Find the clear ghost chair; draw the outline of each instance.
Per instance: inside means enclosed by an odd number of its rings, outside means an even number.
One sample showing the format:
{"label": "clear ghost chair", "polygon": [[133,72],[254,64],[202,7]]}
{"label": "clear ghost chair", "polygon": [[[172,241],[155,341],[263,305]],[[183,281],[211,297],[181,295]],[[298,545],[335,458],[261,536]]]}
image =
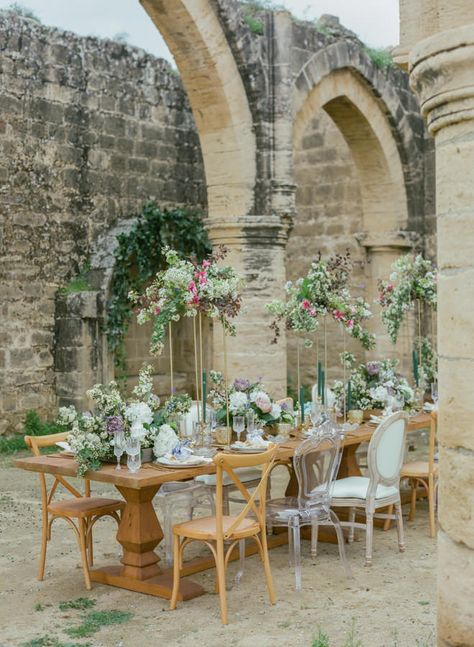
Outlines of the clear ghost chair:
{"label": "clear ghost chair", "polygon": [[299,487],[298,496],[267,501],[267,520],[273,527],[284,526],[288,527],[290,563],[294,565],[296,590],[301,591],[301,561],[300,530],[302,526],[312,526],[312,555],[316,554],[317,531],[319,525],[333,525],[337,535],[340,556],[348,577],[353,577],[345,556],[344,537],[338,517],[331,508],[332,489],[339,467],[341,456],[341,442],[344,434],[339,426],[329,420],[318,428],[318,433],[301,443],[295,451],[293,461]]}

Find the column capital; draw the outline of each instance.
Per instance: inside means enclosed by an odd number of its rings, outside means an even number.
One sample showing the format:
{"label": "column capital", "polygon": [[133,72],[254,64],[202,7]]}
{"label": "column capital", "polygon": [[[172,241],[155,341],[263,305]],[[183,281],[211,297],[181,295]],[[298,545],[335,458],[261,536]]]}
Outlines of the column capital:
{"label": "column capital", "polygon": [[277,215],[248,215],[241,216],[233,220],[221,219],[214,217],[207,219],[206,224],[211,240],[215,244],[222,244],[228,246],[241,246],[244,242],[252,245],[271,246],[286,246],[289,232],[291,225],[291,216],[286,217]]}
{"label": "column capital", "polygon": [[443,128],[457,123],[474,119],[474,86],[472,68],[474,57],[474,24],[470,24],[438,33],[422,41],[415,46],[410,55],[410,85],[419,98],[421,114],[426,118],[429,131],[433,136]]}
{"label": "column capital", "polygon": [[412,231],[399,231],[383,231],[374,233],[367,231],[356,233],[355,237],[359,244],[369,252],[392,252],[397,249],[402,253],[410,251],[416,244],[419,239],[419,233]]}

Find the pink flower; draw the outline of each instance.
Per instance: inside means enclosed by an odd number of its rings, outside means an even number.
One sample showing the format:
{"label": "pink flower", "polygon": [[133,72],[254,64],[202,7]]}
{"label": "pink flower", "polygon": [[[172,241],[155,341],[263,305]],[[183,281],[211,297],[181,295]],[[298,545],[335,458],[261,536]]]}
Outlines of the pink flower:
{"label": "pink flower", "polygon": [[311,308],[309,311],[309,313],[312,317],[316,317],[317,313],[315,308]]}
{"label": "pink flower", "polygon": [[303,309],[305,310],[309,310],[310,308],[310,302],[306,299],[304,299],[301,304]]}
{"label": "pink flower", "polygon": [[200,303],[199,295],[195,294],[192,299],[192,303],[197,305],[198,304]]}
{"label": "pink flower", "polygon": [[188,285],[188,291],[194,294],[198,293],[197,292],[196,285],[194,281],[190,281]]}
{"label": "pink flower", "polygon": [[202,264],[203,268],[207,268],[211,265],[210,261],[206,260],[204,260]]}
{"label": "pink flower", "polygon": [[160,306],[156,306],[154,310],[155,314],[158,315],[160,314],[161,310]]}
{"label": "pink flower", "polygon": [[341,311],[337,310],[334,310],[333,313],[334,318],[338,321],[342,321],[344,319],[344,315]]}
{"label": "pink flower", "polygon": [[347,321],[347,324],[346,324],[349,329],[352,329],[354,324],[354,320],[352,319],[351,319]]}
{"label": "pink flower", "polygon": [[255,405],[264,413],[268,413],[270,412],[272,408],[272,404],[268,396],[262,396],[264,395],[257,397],[255,401]]}

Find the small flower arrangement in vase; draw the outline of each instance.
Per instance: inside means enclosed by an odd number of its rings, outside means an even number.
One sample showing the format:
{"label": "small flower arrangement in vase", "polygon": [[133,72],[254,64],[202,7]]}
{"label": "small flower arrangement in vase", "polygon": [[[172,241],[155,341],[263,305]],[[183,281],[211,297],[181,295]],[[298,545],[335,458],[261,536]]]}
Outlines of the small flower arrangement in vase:
{"label": "small flower arrangement in vase", "polygon": [[[160,409],[160,400],[152,391],[151,366],[145,366],[140,372],[137,386],[133,390],[133,398],[129,401],[124,400],[114,380],[107,385],[97,384],[86,393],[95,403],[95,412],[79,412],[72,406],[59,408],[57,423],[65,431],[69,432],[68,443],[78,463],[78,476],[84,476],[88,470],[97,470],[103,462],[115,462],[114,453],[114,438],[118,433],[123,434],[125,439],[137,439],[140,443],[142,454],[142,460],[152,460],[153,450],[159,441],[162,445],[166,440],[171,449],[177,442],[176,430],[170,413],[176,408],[169,400]],[[174,396],[182,399],[184,409],[190,399],[187,396]]]}
{"label": "small flower arrangement in vase", "polygon": [[405,377],[401,376],[396,370],[399,361],[387,359],[380,361],[371,361],[354,368],[350,373],[349,381],[344,385],[342,381],[335,381],[332,389],[336,396],[338,409],[342,410],[343,406],[344,391],[349,410],[364,410],[364,417],[370,417],[371,413],[376,414],[388,409],[399,409],[410,410],[415,403],[415,394]]}
{"label": "small flower arrangement in vase", "polygon": [[[294,416],[293,412],[287,403],[279,404],[273,401],[271,397],[265,389],[261,379],[251,380],[244,378],[236,378],[228,389],[228,407],[230,422],[234,416],[245,416],[250,409],[254,414],[254,421],[256,426],[267,427],[281,423],[294,425]],[[224,422],[226,418],[226,403],[224,379],[222,373],[215,371],[210,371],[211,388],[209,395],[212,404],[216,410],[216,417],[218,422]]]}

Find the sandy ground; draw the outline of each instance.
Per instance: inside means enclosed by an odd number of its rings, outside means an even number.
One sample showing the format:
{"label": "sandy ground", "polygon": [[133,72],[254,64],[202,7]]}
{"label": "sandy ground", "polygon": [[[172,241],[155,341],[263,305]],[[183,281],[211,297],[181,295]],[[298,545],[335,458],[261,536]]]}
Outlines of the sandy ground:
{"label": "sandy ground", "polygon": [[[72,531],[58,521],[48,551],[45,581],[36,581],[40,533],[39,479],[35,474],[13,469],[10,459],[2,459],[0,468],[0,647],[17,647],[46,635],[58,641],[38,644],[71,645],[89,644],[94,647],[189,646],[212,647],[225,645],[239,647],[294,646],[311,647],[320,628],[330,636],[329,647],[434,647],[436,556],[436,542],[427,536],[427,508],[421,502],[415,522],[405,524],[407,549],[403,555],[398,553],[396,531],[375,530],[373,567],[364,568],[364,540],[346,548],[356,580],[347,580],[341,567],[336,545],[320,543],[318,558],[313,562],[309,554],[309,541],[302,545],[303,591],[299,595],[294,590],[293,571],[289,568],[286,545],[271,551],[270,558],[278,600],[273,608],[268,602],[261,565],[256,556],[246,559],[246,570],[241,584],[228,592],[229,626],[223,627],[220,623],[212,570],[192,577],[207,589],[208,594],[179,605],[177,612],[169,612],[164,600],[95,583],[90,593],[84,589],[77,548]],[[92,637],[74,641],[62,632],[66,627],[78,625],[84,611],[59,611],[59,602],[80,597],[95,598],[97,610],[119,610],[133,612],[133,618],[121,626],[104,627]],[[116,562],[120,556],[113,521],[104,519],[95,526],[95,557],[97,566]],[[101,484],[93,484],[95,493],[112,493],[114,489]],[[236,563],[229,566],[229,579],[234,578]],[[284,489],[283,474],[276,488]],[[44,609],[34,610],[39,603]]]}

